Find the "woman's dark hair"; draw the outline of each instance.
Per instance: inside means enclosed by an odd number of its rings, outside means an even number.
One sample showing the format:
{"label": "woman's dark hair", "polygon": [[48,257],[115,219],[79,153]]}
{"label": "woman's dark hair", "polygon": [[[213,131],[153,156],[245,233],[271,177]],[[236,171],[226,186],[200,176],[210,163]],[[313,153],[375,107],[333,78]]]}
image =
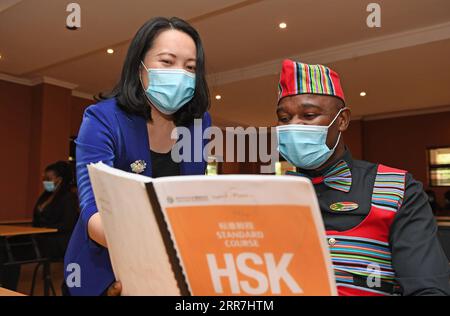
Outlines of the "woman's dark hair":
{"label": "woman's dark hair", "polygon": [[73,175],[71,166],[67,162],[61,161],[59,161],[49,165],[45,168],[45,172],[49,172],[50,171],[54,172],[56,176],[61,177],[62,181],[59,186],[58,189],[57,195],[66,193],[66,192],[70,191],[73,181]]}
{"label": "woman's dark hair", "polygon": [[[49,165],[45,168],[45,172],[52,172],[58,177],[62,179],[55,192],[50,192],[46,190],[40,195],[35,205],[34,209],[34,213],[36,213],[39,207],[45,202],[54,194],[54,196],[50,203],[53,203],[63,198],[68,194],[72,194],[71,196],[74,202],[74,205],[78,205],[77,196],[71,192],[74,178],[73,178],[72,166],[68,163],[63,161],[59,161]],[[43,225],[34,216],[33,221],[33,226],[38,226]]]}
{"label": "woman's dark hair", "polygon": [[174,29],[185,33],[191,37],[195,43],[197,52],[196,61],[196,89],[192,100],[186,104],[178,111],[174,115],[174,121],[177,126],[186,126],[192,123],[195,118],[202,118],[204,113],[209,109],[210,105],[209,91],[205,76],[205,59],[203,46],[198,32],[184,20],[174,17],[170,18],[156,17],[146,22],[137,32],[130,45],[123,67],[120,79],[118,83],[110,93],[104,95],[100,93],[100,99],[116,98],[119,105],[125,112],[142,116],[151,121],[151,110],[141,83],[139,75],[141,63],[147,52],[152,46],[156,37],[165,30]]}

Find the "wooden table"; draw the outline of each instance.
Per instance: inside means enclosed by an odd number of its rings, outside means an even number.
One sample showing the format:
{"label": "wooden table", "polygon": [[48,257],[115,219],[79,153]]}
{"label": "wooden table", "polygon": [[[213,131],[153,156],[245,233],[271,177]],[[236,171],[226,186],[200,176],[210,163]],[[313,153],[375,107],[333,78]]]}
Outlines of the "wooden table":
{"label": "wooden table", "polygon": [[0,296],[25,296],[24,294],[12,291],[4,288],[0,288]]}
{"label": "wooden table", "polygon": [[[50,262],[48,258],[43,257],[39,249],[38,244],[36,239],[36,235],[55,233],[59,230],[52,228],[40,228],[27,226],[7,225],[0,225],[0,247],[5,249],[7,257],[6,261],[0,263],[0,267],[19,265],[33,263],[43,264],[44,274],[44,295],[48,297],[51,288],[55,294],[53,286],[51,283],[50,272]],[[17,260],[13,253],[12,248],[20,245],[21,246],[25,245],[33,247],[34,257],[26,260]],[[13,240],[18,236],[29,236],[30,242],[18,242]],[[34,281],[32,287],[34,290]],[[30,294],[33,295],[33,289]]]}
{"label": "wooden table", "polygon": [[57,229],[51,228],[40,228],[27,226],[5,225],[0,225],[0,237],[8,237],[24,235],[33,235],[37,234],[54,233],[58,231]]}

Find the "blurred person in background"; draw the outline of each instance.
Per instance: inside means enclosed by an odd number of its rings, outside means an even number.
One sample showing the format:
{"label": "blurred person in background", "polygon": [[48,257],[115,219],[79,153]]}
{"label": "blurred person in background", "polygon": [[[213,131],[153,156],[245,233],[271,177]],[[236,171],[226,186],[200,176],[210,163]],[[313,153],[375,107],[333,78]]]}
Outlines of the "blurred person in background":
{"label": "blurred person in background", "polygon": [[37,200],[33,213],[33,227],[40,227],[55,228],[59,231],[54,234],[39,236],[39,246],[44,256],[54,260],[62,259],[63,257],[79,214],[78,207],[78,200],[76,194],[72,191],[73,175],[70,165],[63,161],[59,161],[46,167],[43,182],[44,191]]}
{"label": "blurred person in background", "polygon": [[[51,234],[43,234],[37,238],[38,246],[42,256],[48,258],[53,261],[58,261],[62,260],[74,227],[78,218],[78,199],[76,193],[73,192],[73,173],[69,164],[61,160],[46,167],[43,178],[43,190],[36,203],[33,212],[33,219],[32,226],[37,227],[56,228],[58,232]],[[0,272],[0,282],[1,286],[12,290],[17,290],[21,269],[20,265],[3,266]],[[16,259],[27,259],[37,256],[30,247],[22,247],[14,246],[11,250]],[[6,262],[8,257],[5,251],[0,248],[0,262]],[[15,242],[28,242],[29,237],[21,236],[15,237]]]}

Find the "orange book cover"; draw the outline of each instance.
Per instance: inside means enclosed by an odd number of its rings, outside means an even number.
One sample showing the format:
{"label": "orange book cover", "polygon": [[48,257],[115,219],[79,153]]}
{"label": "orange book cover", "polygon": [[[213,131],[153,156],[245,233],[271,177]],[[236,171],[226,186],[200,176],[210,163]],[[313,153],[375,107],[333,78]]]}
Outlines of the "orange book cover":
{"label": "orange book cover", "polygon": [[329,281],[328,262],[324,260],[316,227],[308,206],[290,205],[213,205],[209,206],[190,206],[171,208],[166,210],[189,287],[193,295],[333,295],[333,289]]}

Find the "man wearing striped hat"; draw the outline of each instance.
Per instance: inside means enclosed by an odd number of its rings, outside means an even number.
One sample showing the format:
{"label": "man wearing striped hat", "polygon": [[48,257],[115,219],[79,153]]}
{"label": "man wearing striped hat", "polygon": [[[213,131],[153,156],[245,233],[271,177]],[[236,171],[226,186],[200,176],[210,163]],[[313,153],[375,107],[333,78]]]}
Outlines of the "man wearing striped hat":
{"label": "man wearing striped hat", "polygon": [[338,73],[323,65],[310,65],[289,60],[284,60],[279,85],[279,94],[277,111],[278,121],[277,132],[279,153],[289,162],[297,167],[297,171],[289,174],[308,177],[314,184],[325,226],[339,295],[450,295],[449,280],[449,263],[436,236],[437,228],[427,197],[423,190],[421,183],[417,181],[406,171],[364,161],[354,160],[345,145],[342,133],[348,128],[351,113],[346,104]]}

